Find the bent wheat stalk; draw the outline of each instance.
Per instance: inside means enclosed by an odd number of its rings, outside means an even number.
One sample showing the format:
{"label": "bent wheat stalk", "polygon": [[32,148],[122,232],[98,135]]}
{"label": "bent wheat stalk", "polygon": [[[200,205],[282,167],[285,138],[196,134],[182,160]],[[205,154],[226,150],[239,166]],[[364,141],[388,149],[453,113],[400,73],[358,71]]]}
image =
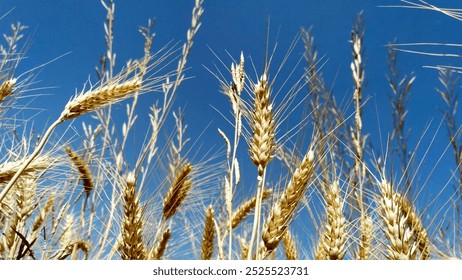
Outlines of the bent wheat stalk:
{"label": "bent wheat stalk", "polygon": [[112,79],[102,84],[98,87],[79,94],[69,101],[66,105],[64,110],[58,119],[50,125],[32,154],[24,162],[0,194],[0,202],[1,202],[25,169],[29,166],[40,153],[54,130],[57,126],[67,120],[70,120],[82,115],[101,108],[105,106],[122,100],[129,97],[137,92],[141,93],[149,89],[142,86],[143,78],[139,73],[130,78],[128,76],[135,72],[139,67],[140,73],[146,73],[143,68],[148,66],[141,62],[139,63],[132,63],[131,66],[124,70]]}

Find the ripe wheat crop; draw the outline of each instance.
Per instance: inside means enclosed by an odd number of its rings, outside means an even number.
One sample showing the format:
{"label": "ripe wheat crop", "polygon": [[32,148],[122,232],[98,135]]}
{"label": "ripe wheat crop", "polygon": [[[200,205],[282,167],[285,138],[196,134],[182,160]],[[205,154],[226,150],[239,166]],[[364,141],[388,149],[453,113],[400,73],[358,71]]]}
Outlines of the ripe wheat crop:
{"label": "ripe wheat crop", "polygon": [[[405,44],[390,43],[385,49],[386,61],[384,77],[388,83],[391,129],[381,134],[381,143],[374,143],[367,125],[376,122],[369,109],[374,102],[367,85],[375,82],[368,79],[366,35],[367,24],[362,13],[352,20],[350,39],[349,77],[340,77],[350,83],[346,107],[340,102],[323,74],[325,58],[318,55],[312,29],[300,29],[280,62],[276,43],[269,39],[273,29],[268,23],[263,61],[257,62],[243,45],[239,58],[220,57],[221,51],[211,51],[221,63],[210,68],[213,62],[202,62],[217,86],[212,89],[188,89],[188,80],[201,73],[191,73],[188,62],[203,28],[204,0],[195,0],[184,43],[159,46],[155,40],[153,19],[139,29],[143,41],[141,58],[128,60],[120,69],[116,63],[115,0],[100,0],[107,17],[103,25],[106,52],[101,57],[96,76],[88,79],[63,107],[50,109],[60,112],[57,118],[43,129],[43,134],[34,130],[36,116],[22,120],[17,112],[30,110],[31,105],[20,106],[35,87],[38,92],[48,89],[38,87],[34,74],[48,64],[25,71],[20,68],[30,44],[24,37],[28,29],[17,22],[5,34],[0,50],[0,259],[93,260],[159,260],[163,259],[244,260],[262,259],[371,260],[383,259],[402,260],[456,259],[462,258],[461,236],[462,176],[462,142],[458,112],[459,66],[431,66],[441,86],[434,92],[442,98],[440,130],[447,141],[440,154],[451,153],[453,162],[448,162],[441,157],[434,163],[448,169],[450,180],[435,187],[438,191],[429,195],[419,173],[430,148],[420,147],[428,135],[425,130],[416,146],[409,143],[408,113],[413,87],[418,81],[414,73],[401,73],[398,58],[404,53],[447,57],[451,55],[415,50],[422,46],[450,46],[446,44],[421,43]],[[224,95],[228,109],[216,114],[226,120],[212,129],[221,142],[208,149],[212,136],[205,133],[194,139],[189,136],[188,118],[182,110],[174,110],[176,96],[205,90]],[[429,10],[462,21],[460,9],[440,8],[423,1],[402,0],[395,7]],[[136,128],[143,119],[149,127],[139,137]],[[139,109],[144,105],[146,94],[151,98],[149,111]]]}

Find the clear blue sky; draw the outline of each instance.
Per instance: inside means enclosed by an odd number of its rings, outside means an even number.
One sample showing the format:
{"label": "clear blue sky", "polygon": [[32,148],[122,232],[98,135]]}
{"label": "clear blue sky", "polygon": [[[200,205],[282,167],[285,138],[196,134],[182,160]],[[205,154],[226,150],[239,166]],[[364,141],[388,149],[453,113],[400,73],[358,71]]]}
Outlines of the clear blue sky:
{"label": "clear blue sky", "polygon": [[[400,0],[295,0],[289,1],[279,0],[229,1],[205,0],[202,26],[196,39],[188,65],[187,75],[194,77],[183,84],[179,92],[177,106],[186,106],[187,121],[191,138],[195,138],[205,129],[209,139],[221,147],[222,141],[216,131],[217,126],[230,132],[230,128],[212,106],[223,112],[230,112],[230,106],[226,97],[219,93],[219,82],[205,69],[220,63],[210,50],[216,52],[229,66],[231,62],[227,51],[236,59],[241,51],[256,62],[257,69],[263,62],[264,48],[267,16],[271,18],[270,46],[278,42],[278,55],[282,56],[301,27],[312,28],[319,54],[327,59],[322,71],[327,85],[332,85],[337,99],[350,101],[353,89],[350,66],[351,59],[350,32],[356,15],[363,10],[366,24],[365,46],[366,68],[366,86],[364,95],[372,97],[364,110],[364,132],[369,133],[375,149],[380,149],[379,130],[385,135],[391,131],[392,122],[387,94],[389,90],[385,77],[387,70],[385,45],[395,39],[399,43],[429,42],[460,43],[458,34],[462,34],[462,23],[434,12],[408,9],[384,8],[378,6],[400,4]],[[28,33],[32,44],[20,68],[20,72],[49,61],[68,52],[72,52],[43,68],[39,74],[37,87],[57,87],[38,92],[47,95],[33,101],[32,107],[49,109],[40,114],[40,118],[49,122],[56,118],[62,108],[76,90],[80,90],[89,76],[95,81],[94,68],[98,63],[99,55],[105,51],[103,27],[106,12],[97,0],[0,0],[0,15],[14,8],[12,12],[0,21],[1,32],[6,32],[10,23],[18,21],[30,27]],[[115,31],[115,49],[118,67],[122,66],[127,59],[142,56],[143,41],[136,28],[146,23],[148,18],[156,17],[154,49],[158,48],[171,40],[183,42],[190,23],[193,1],[179,0],[140,0],[134,1],[116,0]],[[460,65],[460,60],[453,58],[433,58],[410,54],[400,53],[398,64],[403,73],[414,72],[417,77],[409,107],[407,127],[413,130],[409,145],[413,147],[431,119],[433,123],[423,143],[428,143],[442,117],[436,108],[443,105],[434,89],[439,86],[436,71],[421,67],[425,65],[447,64]],[[447,144],[445,129],[442,128],[434,146],[425,160],[428,169],[435,163],[435,159]],[[446,179],[449,175],[449,167],[454,169],[453,158],[449,157],[436,173]],[[460,0],[440,1],[433,0],[432,4],[460,8]],[[296,61],[303,51],[301,41],[293,53],[293,59],[289,63]],[[438,184],[441,178],[437,175],[429,184]],[[453,48],[450,52],[461,53],[461,49]],[[122,108],[121,115],[126,113]]]}

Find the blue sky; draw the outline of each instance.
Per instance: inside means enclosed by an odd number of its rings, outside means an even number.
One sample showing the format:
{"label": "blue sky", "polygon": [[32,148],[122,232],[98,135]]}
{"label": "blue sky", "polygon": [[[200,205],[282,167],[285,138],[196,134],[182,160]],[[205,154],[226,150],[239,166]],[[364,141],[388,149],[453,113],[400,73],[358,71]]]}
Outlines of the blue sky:
{"label": "blue sky", "polygon": [[[350,32],[357,14],[363,10],[366,26],[365,44],[366,70],[366,85],[364,96],[370,96],[369,102],[364,109],[364,132],[369,133],[375,149],[380,149],[380,142],[391,130],[392,121],[390,113],[391,107],[387,95],[389,90],[385,76],[387,72],[385,45],[394,40],[399,43],[431,42],[458,43],[456,34],[461,34],[462,24],[435,12],[416,10],[379,7],[400,4],[399,0],[292,0],[219,1],[205,0],[202,26],[197,36],[188,64],[187,76],[194,77],[185,82],[179,90],[176,107],[184,106],[190,135],[194,139],[204,131],[208,136],[204,146],[213,145],[218,149],[223,143],[215,129],[232,130],[217,111],[230,112],[230,106],[226,97],[219,92],[219,83],[207,69],[219,65],[220,71],[226,71],[213,52],[229,66],[232,61],[227,52],[237,59],[241,51],[255,62],[257,70],[261,70],[264,55],[266,20],[270,16],[270,47],[277,43],[275,67],[300,29],[312,27],[319,55],[325,57],[325,64],[321,70],[327,85],[332,86],[338,101],[350,102],[353,89],[350,67],[351,59]],[[36,87],[51,87],[36,93],[45,95],[32,101],[31,107],[46,109],[38,116],[43,122],[36,121],[37,126],[55,119],[76,90],[80,90],[89,76],[95,82],[94,68],[98,65],[99,55],[105,51],[103,24],[106,12],[97,0],[49,0],[43,1],[21,0],[1,0],[0,15],[13,10],[0,21],[1,32],[7,32],[10,23],[19,21],[29,27],[28,33],[31,45],[19,69],[19,73],[52,60],[66,53],[70,53],[41,69]],[[193,1],[178,0],[138,1],[116,0],[115,35],[116,68],[123,66],[127,59],[142,56],[143,40],[137,31],[138,26],[146,24],[148,18],[156,17],[154,50],[171,41],[183,43],[190,24]],[[414,72],[417,77],[409,104],[407,127],[413,129],[409,145],[414,146],[428,124],[433,121],[422,145],[421,155],[441,120],[441,115],[436,108],[443,105],[434,88],[439,87],[436,70],[421,68],[425,65],[449,64],[456,65],[461,63],[455,58],[427,57],[413,54],[399,53],[398,64],[403,73]],[[446,132],[442,127],[421,171],[431,167],[447,143]],[[435,173],[448,178],[450,168],[455,168],[450,154]],[[303,47],[300,41],[286,67],[296,62],[303,52]],[[433,0],[433,4],[448,7],[460,7],[460,0],[440,1]],[[440,183],[441,178],[437,176],[428,185]],[[152,102],[155,98],[143,97],[146,102]],[[460,53],[460,49],[454,48],[451,52]],[[120,108],[121,117],[126,111]]]}

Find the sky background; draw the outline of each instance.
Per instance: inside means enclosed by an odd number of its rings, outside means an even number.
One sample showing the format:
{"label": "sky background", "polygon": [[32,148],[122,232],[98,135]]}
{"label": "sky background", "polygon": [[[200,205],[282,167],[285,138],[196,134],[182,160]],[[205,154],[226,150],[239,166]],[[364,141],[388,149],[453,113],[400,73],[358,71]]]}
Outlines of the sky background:
{"label": "sky background", "polygon": [[[385,8],[380,6],[401,4],[399,0],[281,0],[227,1],[205,0],[201,28],[196,38],[188,64],[186,75],[193,78],[186,81],[179,90],[174,108],[185,107],[186,117],[190,137],[196,140],[203,132],[207,137],[201,136],[205,147],[214,146],[217,151],[222,147],[222,140],[216,131],[218,127],[231,134],[232,128],[217,111],[230,115],[230,105],[227,98],[219,90],[219,82],[206,68],[213,69],[216,64],[223,74],[228,70],[219,63],[221,58],[228,68],[232,61],[228,54],[237,60],[242,50],[248,62],[251,56],[260,75],[263,62],[267,19],[270,16],[270,46],[278,45],[273,69],[279,65],[280,60],[301,28],[312,28],[319,55],[325,58],[321,71],[327,85],[332,87],[338,102],[348,105],[350,114],[352,107],[350,102],[353,90],[350,66],[352,56],[349,41],[353,22],[359,12],[363,11],[366,27],[365,41],[366,81],[364,96],[371,97],[364,109],[364,132],[370,134],[370,139],[376,149],[380,150],[380,143],[392,129],[391,106],[387,95],[390,91],[385,76],[388,72],[386,44],[395,40],[399,43],[432,42],[459,43],[457,34],[462,34],[462,23],[435,12],[410,9]],[[74,93],[80,90],[89,77],[92,81],[96,81],[94,68],[99,64],[99,55],[105,52],[103,23],[107,14],[98,0],[88,0],[0,0],[0,15],[14,9],[0,21],[0,30],[7,33],[10,24],[19,21],[29,27],[27,34],[31,42],[26,58],[21,64],[18,73],[50,61],[66,53],[70,53],[41,69],[35,88],[52,87],[34,92],[44,96],[31,101],[31,107],[45,109],[36,121],[37,130],[44,130],[41,126],[54,120]],[[143,39],[137,31],[138,26],[146,24],[148,18],[156,17],[154,51],[171,41],[183,43],[190,24],[193,1],[179,0],[136,1],[116,0],[114,51],[117,55],[116,69],[120,69],[128,59],[142,56]],[[398,57],[398,65],[403,74],[414,72],[417,77],[409,103],[409,112],[406,126],[412,130],[409,146],[413,147],[431,122],[419,152],[422,156],[442,118],[437,108],[443,105],[434,87],[439,87],[436,71],[422,66],[442,64],[461,65],[458,58],[426,57],[412,54],[400,53]],[[421,170],[424,179],[426,170],[433,166],[448,143],[444,126],[441,127]],[[437,192],[443,177],[444,181],[450,176],[449,169],[455,167],[450,153],[440,165],[426,187],[432,193]],[[291,69],[303,53],[303,46],[300,40],[287,64],[287,69]],[[431,4],[447,7],[460,7],[460,0],[435,1]],[[461,49],[435,49],[426,46],[420,50],[460,53]],[[141,114],[148,109],[140,106],[140,132],[148,119]],[[146,105],[156,101],[156,95],[142,97]],[[125,110],[120,106],[120,118],[125,117]],[[250,71],[250,77],[255,81],[257,76]],[[80,127],[79,120],[73,125]]]}

